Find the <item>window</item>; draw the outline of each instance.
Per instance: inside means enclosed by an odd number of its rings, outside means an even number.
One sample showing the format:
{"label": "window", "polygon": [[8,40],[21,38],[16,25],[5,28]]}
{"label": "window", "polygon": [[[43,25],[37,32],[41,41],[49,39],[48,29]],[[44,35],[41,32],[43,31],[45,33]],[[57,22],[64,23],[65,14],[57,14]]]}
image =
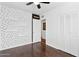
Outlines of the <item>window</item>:
{"label": "window", "polygon": [[43,30],[46,30],[46,23],[43,23]]}

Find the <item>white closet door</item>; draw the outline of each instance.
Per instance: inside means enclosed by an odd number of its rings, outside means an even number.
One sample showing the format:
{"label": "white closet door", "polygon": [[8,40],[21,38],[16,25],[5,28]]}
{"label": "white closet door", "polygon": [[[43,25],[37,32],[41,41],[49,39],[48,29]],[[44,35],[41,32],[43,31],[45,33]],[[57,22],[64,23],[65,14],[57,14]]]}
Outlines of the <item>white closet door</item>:
{"label": "white closet door", "polygon": [[36,19],[33,19],[33,42],[37,42],[41,41],[41,21]]}
{"label": "white closet door", "polygon": [[70,14],[66,14],[65,16],[64,14],[64,38],[65,44],[64,42],[65,46],[64,44],[65,48],[64,51],[69,52],[67,53],[71,53],[71,37],[70,39],[71,33],[71,18]]}
{"label": "white closet door", "polygon": [[71,33],[71,53],[76,56],[79,56],[79,20],[78,16],[79,18],[78,14],[74,13],[76,14],[72,14],[72,18],[71,27],[72,32]]}

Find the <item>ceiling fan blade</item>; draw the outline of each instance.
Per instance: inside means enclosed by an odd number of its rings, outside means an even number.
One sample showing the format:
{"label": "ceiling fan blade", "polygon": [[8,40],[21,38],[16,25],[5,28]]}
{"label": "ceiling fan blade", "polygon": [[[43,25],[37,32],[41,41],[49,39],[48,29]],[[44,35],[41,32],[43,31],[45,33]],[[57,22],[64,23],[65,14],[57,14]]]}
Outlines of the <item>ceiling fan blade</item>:
{"label": "ceiling fan blade", "polygon": [[38,9],[42,8],[41,7],[40,4],[37,5]]}
{"label": "ceiling fan blade", "polygon": [[39,2],[41,3],[50,4],[50,2]]}
{"label": "ceiling fan blade", "polygon": [[30,5],[34,2],[30,2],[25,5]]}

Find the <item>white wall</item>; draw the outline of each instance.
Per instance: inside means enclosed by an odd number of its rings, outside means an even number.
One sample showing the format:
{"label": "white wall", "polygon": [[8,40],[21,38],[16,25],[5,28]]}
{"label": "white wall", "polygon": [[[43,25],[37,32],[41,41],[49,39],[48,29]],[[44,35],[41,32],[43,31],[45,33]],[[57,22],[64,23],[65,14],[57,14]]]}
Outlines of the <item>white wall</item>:
{"label": "white wall", "polygon": [[[1,34],[0,34],[0,46],[1,46]],[[0,19],[0,25],[1,25],[1,19]],[[1,10],[1,5],[0,5],[0,10]],[[0,30],[0,33],[1,33],[1,30]],[[1,13],[1,11],[0,12]],[[0,17],[0,18],[2,18]],[[1,27],[0,28],[1,29]]]}
{"label": "white wall", "polygon": [[31,22],[32,18],[32,14],[27,12],[25,12],[21,10],[9,7],[4,5],[0,5],[0,36],[1,34],[0,39],[1,37],[0,42],[0,50],[2,50],[15,47],[28,44],[32,42],[31,37],[31,24],[32,20]]}
{"label": "white wall", "polygon": [[79,3],[75,2],[77,3],[73,2],[75,3],[59,3],[59,6],[56,6],[55,8],[48,12],[44,14],[47,21],[47,31],[46,36],[47,40],[47,44],[58,49],[65,51],[72,54],[76,56],[79,56]]}

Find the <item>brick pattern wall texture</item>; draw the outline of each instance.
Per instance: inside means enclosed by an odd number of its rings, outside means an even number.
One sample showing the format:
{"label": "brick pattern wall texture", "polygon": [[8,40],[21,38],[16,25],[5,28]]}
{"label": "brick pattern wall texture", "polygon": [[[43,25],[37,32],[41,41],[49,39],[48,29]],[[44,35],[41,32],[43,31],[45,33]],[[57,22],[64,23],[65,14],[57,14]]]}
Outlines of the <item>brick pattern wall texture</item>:
{"label": "brick pattern wall texture", "polygon": [[31,13],[30,13],[17,9],[2,5],[0,5],[0,50],[8,49],[11,48],[23,45],[30,43],[31,43],[31,19],[32,21],[31,17]]}

